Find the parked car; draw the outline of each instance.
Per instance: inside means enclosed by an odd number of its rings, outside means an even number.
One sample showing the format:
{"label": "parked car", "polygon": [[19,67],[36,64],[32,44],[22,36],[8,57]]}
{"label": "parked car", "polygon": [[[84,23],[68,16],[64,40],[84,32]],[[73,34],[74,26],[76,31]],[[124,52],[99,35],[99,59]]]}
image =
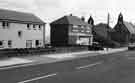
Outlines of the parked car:
{"label": "parked car", "polygon": [[91,45],[93,46],[89,46],[89,50],[104,50],[103,46],[96,42],[95,42]]}
{"label": "parked car", "polygon": [[52,44],[46,44],[46,46],[45,44],[46,48],[54,48],[50,45]]}
{"label": "parked car", "polygon": [[128,50],[135,50],[135,43],[129,43],[128,48]]}

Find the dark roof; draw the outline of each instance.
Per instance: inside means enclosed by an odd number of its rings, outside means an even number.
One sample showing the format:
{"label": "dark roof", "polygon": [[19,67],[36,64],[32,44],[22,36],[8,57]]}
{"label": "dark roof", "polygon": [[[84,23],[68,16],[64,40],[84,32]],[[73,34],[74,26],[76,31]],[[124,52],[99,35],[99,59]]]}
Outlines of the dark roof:
{"label": "dark roof", "polygon": [[81,20],[79,17],[75,16],[65,16],[63,17],[62,17],[59,19],[52,22],[51,24],[66,24],[79,25],[88,25],[89,27],[89,24]]}
{"label": "dark roof", "polygon": [[131,23],[125,22],[124,20],[124,24],[128,30],[131,34],[135,34],[135,26]]}
{"label": "dark roof", "polygon": [[6,20],[15,21],[26,22],[39,23],[45,23],[43,21],[33,14],[29,13],[20,12],[9,10],[4,9],[0,9],[0,20]]}

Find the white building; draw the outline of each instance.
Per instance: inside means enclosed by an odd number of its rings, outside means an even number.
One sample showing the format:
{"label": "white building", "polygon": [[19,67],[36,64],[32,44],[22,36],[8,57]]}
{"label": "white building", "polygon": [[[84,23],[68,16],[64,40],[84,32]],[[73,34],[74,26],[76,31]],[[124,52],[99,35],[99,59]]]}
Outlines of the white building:
{"label": "white building", "polygon": [[30,48],[43,47],[45,43],[44,44],[45,40],[45,24],[44,22],[34,15],[33,14],[20,12],[8,10],[0,9],[0,48]]}

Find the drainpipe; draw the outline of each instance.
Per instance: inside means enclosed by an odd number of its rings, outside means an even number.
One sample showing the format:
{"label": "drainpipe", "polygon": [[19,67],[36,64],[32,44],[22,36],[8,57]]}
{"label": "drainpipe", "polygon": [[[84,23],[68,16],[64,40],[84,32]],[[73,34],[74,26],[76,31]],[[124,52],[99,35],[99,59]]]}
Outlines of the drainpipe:
{"label": "drainpipe", "polygon": [[44,24],[43,27],[43,46],[45,49],[45,25],[47,24]]}

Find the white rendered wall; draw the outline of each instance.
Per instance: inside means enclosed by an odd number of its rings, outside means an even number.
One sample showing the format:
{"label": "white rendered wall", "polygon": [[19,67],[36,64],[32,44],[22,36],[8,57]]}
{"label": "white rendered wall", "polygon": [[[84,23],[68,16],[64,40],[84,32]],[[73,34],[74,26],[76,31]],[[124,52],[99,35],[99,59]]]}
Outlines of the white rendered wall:
{"label": "white rendered wall", "polygon": [[[5,41],[4,48],[8,48],[7,40],[8,42],[8,40],[12,40],[12,48],[26,48],[26,40],[32,40],[32,47],[35,47],[35,40],[42,40],[42,44],[43,46],[43,26],[41,26],[42,31],[41,29],[40,31],[37,25],[36,28],[36,30],[33,29],[33,25],[30,26],[31,29],[29,29],[31,30],[27,29],[27,24],[15,23],[9,23],[9,27],[5,29],[3,29],[2,22],[0,22],[0,40],[4,40]],[[18,35],[18,31],[22,31],[22,37],[19,37]]]}

